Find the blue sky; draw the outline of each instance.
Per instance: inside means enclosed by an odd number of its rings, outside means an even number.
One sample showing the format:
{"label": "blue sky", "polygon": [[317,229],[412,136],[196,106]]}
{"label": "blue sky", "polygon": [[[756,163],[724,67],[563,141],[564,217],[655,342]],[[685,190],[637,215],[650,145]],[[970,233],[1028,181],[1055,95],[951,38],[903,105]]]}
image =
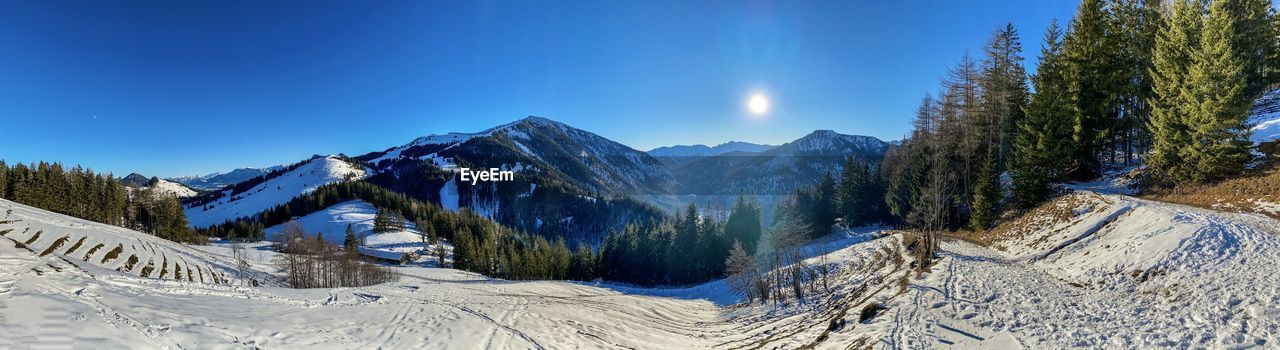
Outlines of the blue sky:
{"label": "blue sky", "polygon": [[[1010,21],[1022,34],[1026,59],[1033,64],[1044,29],[1054,16],[1064,21],[1074,12],[1076,1],[571,1],[374,1],[370,2],[200,1],[0,1],[0,160],[28,162],[46,160],[85,165],[101,171],[176,176],[295,162],[316,153],[357,155],[401,144],[424,134],[477,131],[532,114],[558,120],[642,150],[670,144],[716,144],[731,140],[778,144],[819,128],[896,140],[907,132],[914,109],[925,92],[936,91],[938,78],[967,50],[976,56],[992,31]],[[754,91],[769,95],[773,109],[763,118],[749,117],[744,102]]]}

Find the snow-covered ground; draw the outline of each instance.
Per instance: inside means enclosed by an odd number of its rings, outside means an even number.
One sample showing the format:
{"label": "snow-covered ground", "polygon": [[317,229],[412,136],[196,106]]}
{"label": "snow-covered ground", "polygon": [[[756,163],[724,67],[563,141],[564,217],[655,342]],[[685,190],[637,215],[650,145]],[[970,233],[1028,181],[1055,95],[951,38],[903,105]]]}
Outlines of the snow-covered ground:
{"label": "snow-covered ground", "polygon": [[366,169],[356,167],[335,157],[330,156],[316,158],[293,170],[259,184],[243,193],[232,195],[230,190],[224,191],[222,197],[213,202],[202,205],[189,207],[185,210],[189,224],[193,227],[204,227],[221,223],[225,221],[259,213],[276,206],[287,202],[295,197],[308,193],[324,185],[345,180],[349,177],[362,178],[366,176]]}
{"label": "snow-covered ground", "polygon": [[[406,230],[372,234],[377,210],[372,204],[359,200],[353,200],[333,205],[323,210],[298,218],[294,220],[309,234],[321,233],[326,241],[341,244],[345,238],[346,227],[349,223],[357,236],[364,236],[364,247],[370,250],[401,253],[412,253],[423,251],[422,236],[413,223],[406,223]],[[283,224],[267,228],[265,232],[269,238],[278,234],[283,228]],[[451,251],[451,244],[441,243],[446,251]],[[435,247],[430,247],[425,251],[432,252]]]}
{"label": "snow-covered ground", "polygon": [[180,183],[170,181],[162,179],[158,179],[152,187],[157,190],[174,195],[180,198],[192,197],[197,195],[198,192]]}
{"label": "snow-covered ground", "polygon": [[[608,283],[498,280],[456,270],[416,265],[393,267],[404,276],[399,281],[367,287],[302,290],[141,277],[137,270],[116,271],[117,265],[86,262],[60,248],[41,256],[44,237],[21,249],[17,229],[0,238],[0,334],[0,349],[38,345],[78,344],[104,348],[632,348],[655,349],[728,348],[1073,348],[1269,348],[1280,344],[1280,227],[1280,221],[1258,215],[1226,213],[1123,196],[1085,192],[1073,196],[1065,218],[1034,220],[988,247],[944,239],[936,266],[916,279],[898,235],[882,236],[877,228],[839,232],[804,246],[805,264],[833,269],[830,291],[810,295],[804,303],[742,305],[723,280],[679,288],[641,288]],[[98,239],[152,241],[140,233],[88,223],[1,201],[14,212],[4,228],[40,227],[49,232],[70,232]],[[214,266],[231,259],[228,242],[196,247],[161,242],[139,248]],[[271,272],[274,254],[264,243],[249,244],[247,255],[255,273]],[[863,324],[858,321],[861,309],[873,301],[888,308]]]}
{"label": "snow-covered ground", "polygon": [[863,328],[885,348],[933,348],[940,347],[1018,349],[1069,348],[1260,348],[1280,346],[1280,267],[1280,222],[1256,215],[1224,213],[1121,196],[1088,194],[1096,198],[1081,203],[1073,218],[1003,241],[996,250],[960,241],[944,241],[938,264],[921,279],[912,282],[908,291],[888,304],[889,311]]}
{"label": "snow-covered ground", "polygon": [[[829,263],[841,271],[832,295],[817,297],[803,305],[732,307],[739,300],[725,289],[723,280],[679,289],[633,288],[604,283],[497,280],[457,270],[416,266],[393,267],[404,275],[396,282],[360,288],[294,289],[211,284],[194,281],[148,278],[87,264],[57,252],[43,256],[19,247],[15,240],[0,238],[0,323],[0,348],[71,345],[101,348],[492,348],[496,349],[607,348],[679,349],[748,346],[762,342],[787,347],[813,341],[827,332],[829,320],[847,307],[838,301],[866,283],[887,283],[873,271],[900,268],[887,262],[899,244],[893,236],[875,239],[866,232],[853,232],[819,242],[814,251],[835,250]],[[270,271],[273,255],[263,243],[249,244],[247,257],[254,271]],[[230,257],[229,243],[221,242],[188,250],[221,261]],[[59,219],[58,215],[12,205],[36,213],[22,217],[28,224]]]}

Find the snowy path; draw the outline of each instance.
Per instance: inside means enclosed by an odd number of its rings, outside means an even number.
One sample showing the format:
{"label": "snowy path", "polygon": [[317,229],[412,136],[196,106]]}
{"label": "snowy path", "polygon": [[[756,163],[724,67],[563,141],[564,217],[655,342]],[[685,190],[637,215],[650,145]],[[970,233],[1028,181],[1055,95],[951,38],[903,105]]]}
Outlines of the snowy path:
{"label": "snowy path", "polygon": [[[1280,222],[1259,216],[1234,214],[1110,195],[1111,208],[1101,208],[1098,215],[1077,224],[1081,227],[1099,224],[1095,232],[1038,259],[1026,259],[1017,248],[1002,252],[957,240],[943,241],[941,258],[929,273],[889,304],[888,330],[878,346],[903,349],[947,347],[959,348],[1026,349],[1077,347],[1102,348],[1235,348],[1268,347],[1280,344],[1280,272]],[[1120,211],[1119,216],[1103,215]]]}

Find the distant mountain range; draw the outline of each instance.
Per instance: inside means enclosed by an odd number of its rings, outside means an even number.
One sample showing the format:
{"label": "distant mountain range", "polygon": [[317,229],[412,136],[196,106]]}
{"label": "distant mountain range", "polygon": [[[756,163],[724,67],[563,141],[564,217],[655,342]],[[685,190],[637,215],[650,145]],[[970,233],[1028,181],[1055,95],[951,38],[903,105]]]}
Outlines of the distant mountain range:
{"label": "distant mountain range", "polygon": [[169,181],[177,182],[198,190],[215,190],[229,185],[233,185],[253,178],[265,175],[274,170],[280,169],[283,166],[274,166],[265,168],[240,168],[224,173],[214,173],[201,176],[188,176],[169,178]]}
{"label": "distant mountain range", "polygon": [[700,144],[694,145],[680,145],[660,147],[651,150],[647,152],[661,161],[670,168],[675,168],[702,157],[723,155],[733,153],[757,153],[766,151],[775,147],[771,145],[756,144],[747,142],[735,141],[731,141],[712,147]]}
{"label": "distant mountain range", "polygon": [[[328,183],[361,179],[452,210],[469,209],[516,229],[575,240],[596,241],[604,234],[630,221],[657,219],[682,205],[667,199],[706,194],[791,194],[799,187],[817,181],[824,173],[838,171],[847,155],[876,162],[890,145],[873,137],[841,134],[823,129],[783,145],[773,146],[734,141],[712,147],[702,145],[661,147],[646,153],[586,131],[542,117],[533,116],[477,132],[425,136],[387,149],[349,158],[342,156],[319,156],[290,166],[261,169],[237,169],[230,172],[173,179],[200,188],[213,188],[212,192],[187,200],[189,220],[193,226],[205,226],[258,213]],[[468,183],[457,181],[461,168],[495,168],[514,171],[515,181]]]}

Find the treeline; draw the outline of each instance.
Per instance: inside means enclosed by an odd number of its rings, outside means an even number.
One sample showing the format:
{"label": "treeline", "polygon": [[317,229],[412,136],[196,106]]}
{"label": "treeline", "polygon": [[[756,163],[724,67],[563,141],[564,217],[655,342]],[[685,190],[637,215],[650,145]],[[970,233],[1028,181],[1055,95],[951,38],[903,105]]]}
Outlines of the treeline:
{"label": "treeline", "polygon": [[804,187],[799,190],[792,205],[783,205],[783,214],[791,216],[794,221],[803,224],[809,238],[816,238],[828,234],[837,220],[849,227],[888,222],[892,220],[885,203],[885,189],[884,182],[877,172],[879,168],[869,162],[848,156],[837,181],[830,173],[825,175],[814,185]]}
{"label": "treeline", "polygon": [[285,225],[277,241],[278,250],[282,253],[276,257],[274,262],[278,267],[284,282],[294,288],[324,288],[364,286],[395,281],[399,276],[389,268],[367,262],[352,249],[347,249],[326,241],[318,234],[310,237],[297,223],[290,223]]}
{"label": "treeline", "polygon": [[202,237],[194,234],[187,226],[186,218],[180,201],[173,195],[155,190],[130,190],[110,174],[98,174],[77,165],[68,170],[58,163],[39,162],[31,165],[19,163],[11,167],[0,160],[0,197],[37,208],[96,222],[124,227],[155,235],[170,240],[185,242],[202,242]]}
{"label": "treeline", "polygon": [[757,249],[762,232],[761,223],[761,208],[741,195],[726,218],[722,219],[700,213],[698,208],[691,204],[676,218],[669,222],[652,222],[628,225],[622,230],[609,235],[599,249],[597,271],[599,277],[642,285],[672,285],[699,282],[724,276],[726,259],[732,246],[736,243],[753,252]]}
{"label": "treeline", "polygon": [[[919,107],[911,134],[886,156],[880,176],[887,185],[885,201],[893,215],[909,226],[928,229],[987,228],[995,223],[999,211],[1008,205],[1028,208],[1051,196],[1053,182],[1096,179],[1107,169],[1146,160],[1152,185],[1163,186],[1219,180],[1239,174],[1249,159],[1247,116],[1249,107],[1276,79],[1277,36],[1275,14],[1266,0],[1173,1],[1163,8],[1155,1],[1127,0],[1085,0],[1065,30],[1055,22],[1046,31],[1035,77],[1028,77],[1024,70],[1017,31],[1010,24],[996,31],[986,46],[980,64],[966,55],[948,73],[937,96],[926,96]],[[1010,182],[1002,182],[999,175],[1009,174]]]}

